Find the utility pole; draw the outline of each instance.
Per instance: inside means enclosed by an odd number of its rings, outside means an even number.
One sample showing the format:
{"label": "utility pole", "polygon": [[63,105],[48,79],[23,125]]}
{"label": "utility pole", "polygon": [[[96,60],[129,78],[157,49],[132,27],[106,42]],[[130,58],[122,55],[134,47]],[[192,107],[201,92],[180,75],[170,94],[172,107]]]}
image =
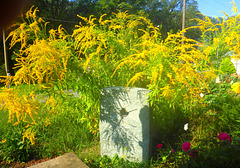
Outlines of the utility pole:
{"label": "utility pole", "polygon": [[[183,11],[182,24],[182,31],[185,29],[185,16],[186,4],[186,0],[183,0]],[[184,32],[182,32],[182,40],[182,44],[184,44],[183,37],[184,39]]]}
{"label": "utility pole", "polygon": [[5,66],[6,75],[9,75],[7,74],[8,72],[8,67],[7,60],[6,51],[5,38],[5,32],[3,28],[3,42],[4,52]]}
{"label": "utility pole", "polygon": [[[5,37],[5,32],[3,28],[3,42],[4,52],[5,66],[6,75],[9,76],[10,76],[10,74],[8,70],[8,65],[6,51]],[[8,88],[10,88],[10,84],[9,83]]]}

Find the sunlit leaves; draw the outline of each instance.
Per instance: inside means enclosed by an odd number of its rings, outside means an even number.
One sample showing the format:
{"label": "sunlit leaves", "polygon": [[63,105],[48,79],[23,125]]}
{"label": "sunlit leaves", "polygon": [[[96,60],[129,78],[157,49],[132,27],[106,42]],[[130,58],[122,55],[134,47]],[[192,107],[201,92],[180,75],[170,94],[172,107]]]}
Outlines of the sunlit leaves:
{"label": "sunlit leaves", "polygon": [[[4,109],[8,109],[9,116],[8,118],[8,122],[10,123],[14,122],[13,126],[18,124],[22,121],[23,122],[31,124],[29,125],[34,125],[36,124],[36,120],[38,117],[39,102],[35,100],[35,95],[32,91],[29,96],[25,95],[22,98],[19,94],[19,90],[13,89],[3,88],[0,93],[0,99],[2,100],[1,105],[1,110]],[[34,132],[31,131],[31,128],[26,128],[23,134],[27,136],[30,140],[33,145],[34,143]]]}
{"label": "sunlit leaves", "polygon": [[[63,42],[59,41],[53,41],[49,42],[45,40],[36,40],[33,45],[30,46],[23,52],[24,56],[23,55],[18,55],[20,56],[16,59],[17,63],[15,66],[16,68],[20,68],[16,73],[14,78],[13,81],[15,84],[19,84],[28,83],[26,84],[35,83],[41,84],[44,82],[50,83],[58,79],[63,80],[64,76],[64,75],[67,71],[67,62],[71,54],[68,50],[68,46]],[[61,45],[61,47],[59,46],[57,45]],[[26,54],[27,57],[25,57]]]}
{"label": "sunlit leaves", "polygon": [[216,67],[218,67],[218,64],[226,57],[226,53],[230,51],[234,51],[239,57],[240,53],[240,42],[240,37],[239,33],[240,31],[240,27],[239,22],[240,14],[237,13],[237,9],[235,4],[233,0],[232,5],[233,3],[233,9],[234,15],[230,17],[227,13],[223,12],[227,18],[223,17],[222,21],[221,19],[216,17],[217,23],[213,23],[213,21],[208,17],[204,15],[204,19],[196,19],[198,23],[198,26],[191,27],[194,28],[198,28],[201,30],[202,34],[203,46],[201,46],[203,50],[203,52],[207,54],[210,58],[213,63],[213,61],[217,62],[215,66]]}
{"label": "sunlit leaves", "polygon": [[10,46],[11,49],[16,43],[20,42],[21,44],[20,53],[25,49],[26,49],[31,42],[35,39],[40,39],[46,37],[45,28],[47,22],[45,22],[42,18],[38,18],[35,13],[39,10],[36,8],[34,10],[34,6],[30,8],[30,9],[26,14],[25,18],[23,18],[23,20],[24,22],[20,24],[15,24],[10,28],[16,27],[15,29],[10,32],[6,40],[11,39]]}
{"label": "sunlit leaves", "polygon": [[[173,34],[169,34],[165,40],[161,40],[161,34],[159,34],[158,29],[147,19],[143,17],[139,17],[132,15],[128,15],[127,12],[120,12],[115,14],[116,18],[107,21],[107,25],[103,24],[105,13],[98,21],[93,19],[93,17],[85,18],[80,17],[86,22],[86,26],[78,26],[73,35],[75,39],[75,47],[79,53],[85,55],[83,66],[85,69],[89,68],[97,72],[96,76],[103,76],[101,69],[102,68],[95,65],[100,65],[102,55],[108,62],[103,63],[115,68],[112,71],[111,77],[113,86],[115,83],[114,78],[118,76],[118,81],[121,85],[130,86],[146,87],[154,91],[151,93],[170,98],[176,97],[183,92],[187,92],[198,98],[196,93],[200,92],[195,88],[206,88],[207,86],[206,81],[215,76],[214,71],[211,67],[211,64],[208,60],[208,52],[203,52],[198,49],[197,41],[190,39],[184,38],[184,45],[181,44],[182,38],[182,33]],[[114,56],[109,57],[109,50],[112,50]],[[201,64],[203,61],[208,62],[209,65],[205,65]],[[121,81],[120,76],[126,79]],[[111,65],[107,63],[111,61]],[[144,86],[142,82],[140,82],[144,80]]]}

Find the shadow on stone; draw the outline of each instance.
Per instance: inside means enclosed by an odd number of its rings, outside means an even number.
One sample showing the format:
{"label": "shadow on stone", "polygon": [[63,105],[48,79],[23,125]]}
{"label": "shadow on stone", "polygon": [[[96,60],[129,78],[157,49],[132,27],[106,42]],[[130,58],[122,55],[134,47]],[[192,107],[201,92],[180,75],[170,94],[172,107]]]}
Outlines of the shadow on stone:
{"label": "shadow on stone", "polygon": [[116,154],[127,159],[131,161],[143,161],[149,158],[150,135],[149,110],[149,105],[147,102],[147,95],[150,91],[145,89],[139,88],[129,88],[125,91],[125,87],[110,87],[102,89],[101,93],[100,118],[100,131],[101,153],[103,155],[109,155],[111,158]]}

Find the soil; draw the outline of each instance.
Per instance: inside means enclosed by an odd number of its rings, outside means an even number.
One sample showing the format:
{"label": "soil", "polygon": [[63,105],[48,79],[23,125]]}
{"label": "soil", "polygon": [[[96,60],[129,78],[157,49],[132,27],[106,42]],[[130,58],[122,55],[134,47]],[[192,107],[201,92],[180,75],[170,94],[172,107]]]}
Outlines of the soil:
{"label": "soil", "polygon": [[14,162],[8,163],[4,161],[2,162],[0,162],[0,167],[3,168],[26,168],[32,166],[36,164],[38,164],[45,161],[53,159],[51,158],[44,158],[42,159],[34,159],[25,163],[18,162]]}

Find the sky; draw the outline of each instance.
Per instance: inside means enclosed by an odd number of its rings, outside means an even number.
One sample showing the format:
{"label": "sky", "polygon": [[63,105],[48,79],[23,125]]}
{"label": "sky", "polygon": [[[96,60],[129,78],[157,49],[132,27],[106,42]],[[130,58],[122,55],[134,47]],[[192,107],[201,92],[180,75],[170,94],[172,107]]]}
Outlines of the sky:
{"label": "sky", "polygon": [[[233,5],[229,2],[232,2],[232,0],[196,0],[198,3],[198,8],[200,12],[208,16],[212,16],[211,17],[215,16],[220,17],[225,16],[225,14],[218,11],[223,11],[227,13],[230,16],[232,16],[233,13],[232,10]],[[240,0],[234,0],[235,3],[238,9],[238,14],[240,11]]]}

